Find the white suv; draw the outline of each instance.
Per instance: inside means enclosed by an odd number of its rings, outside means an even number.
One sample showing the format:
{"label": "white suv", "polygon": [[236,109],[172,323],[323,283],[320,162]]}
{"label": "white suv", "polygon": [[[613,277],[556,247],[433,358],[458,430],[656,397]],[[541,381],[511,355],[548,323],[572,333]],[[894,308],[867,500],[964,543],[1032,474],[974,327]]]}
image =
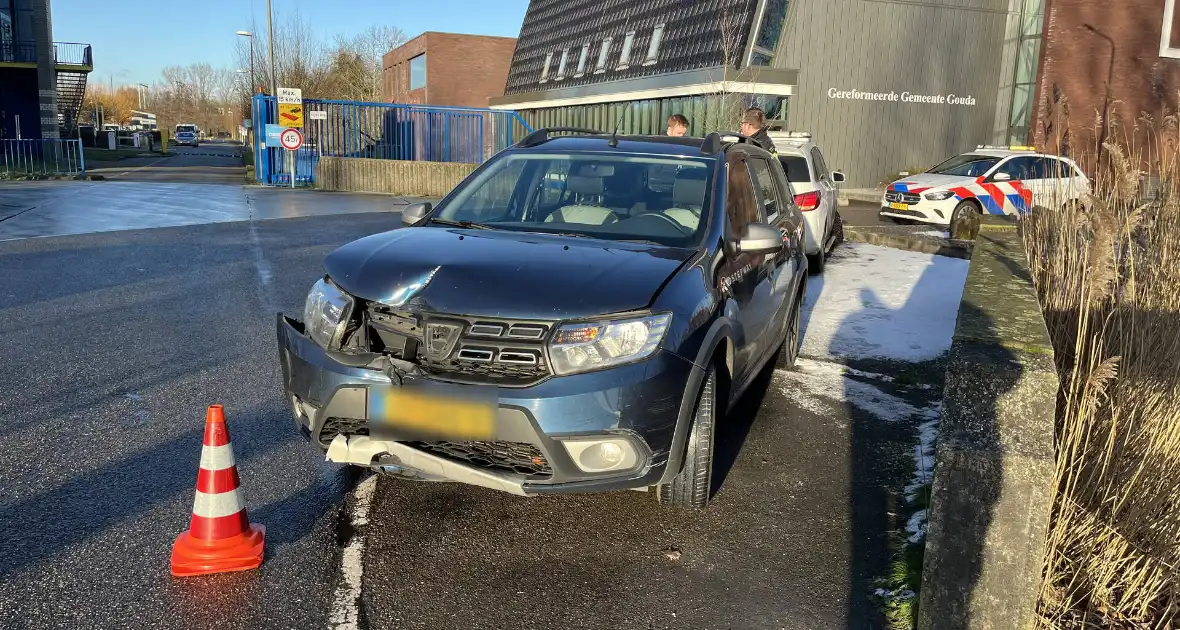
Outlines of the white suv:
{"label": "white suv", "polygon": [[1069,203],[1086,203],[1091,183],[1074,161],[1067,158],[1039,153],[1028,147],[980,147],[976,150],[953,157],[923,173],[906,177],[891,184],[883,195],[879,216],[903,223],[912,221],[946,225],[967,214],[1023,214],[1035,207],[1058,208]]}
{"label": "white suv", "polygon": [[837,209],[838,186],[846,180],[844,174],[838,171],[830,172],[819,148],[813,141],[810,133],[772,131],[767,133],[774,143],[781,163],[794,191],[794,201],[804,216],[806,225],[805,247],[810,271],[817,274],[823,271],[826,253],[843,238],[843,224]]}

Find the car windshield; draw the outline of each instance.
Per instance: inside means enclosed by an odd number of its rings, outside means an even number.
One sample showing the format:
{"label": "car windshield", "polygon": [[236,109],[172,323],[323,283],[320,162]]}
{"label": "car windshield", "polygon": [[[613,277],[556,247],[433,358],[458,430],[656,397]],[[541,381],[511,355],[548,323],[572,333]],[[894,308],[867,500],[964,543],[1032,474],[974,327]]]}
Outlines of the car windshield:
{"label": "car windshield", "polygon": [[806,158],[799,156],[780,156],[780,161],[786,173],[788,180],[792,183],[806,183],[811,182],[811,178]]}
{"label": "car windshield", "polygon": [[195,127],[188,125],[181,125],[176,128],[177,133],[182,133],[187,132],[191,133],[195,131]]}
{"label": "car windshield", "polygon": [[433,216],[445,221],[466,221],[504,230],[566,234],[611,240],[652,242],[675,247],[693,247],[701,241],[706,227],[712,163],[709,159],[591,153],[504,153],[458,189]]}
{"label": "car windshield", "polygon": [[992,156],[973,154],[963,154],[949,159],[929,170],[928,173],[947,175],[971,177],[978,177],[984,175],[999,162],[1000,158]]}

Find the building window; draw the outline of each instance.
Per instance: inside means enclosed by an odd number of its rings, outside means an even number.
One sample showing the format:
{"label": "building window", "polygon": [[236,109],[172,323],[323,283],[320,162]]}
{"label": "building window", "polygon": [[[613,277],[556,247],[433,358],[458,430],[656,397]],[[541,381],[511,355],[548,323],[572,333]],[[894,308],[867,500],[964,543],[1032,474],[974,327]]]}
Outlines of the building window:
{"label": "building window", "polygon": [[1176,0],[1166,0],[1163,17],[1162,32],[1159,55],[1162,57],[1180,59],[1180,24],[1177,23]]}
{"label": "building window", "polygon": [[1009,128],[1009,144],[1026,144],[1029,136],[1032,113],[1035,108],[1035,87],[1038,71],[1042,30],[1044,20],[1043,9],[1043,0],[1024,0],[1020,20],[1020,29],[1013,83],[1013,94],[1010,111]]}
{"label": "building window", "polygon": [[612,42],[612,38],[608,37],[603,40],[602,45],[600,49],[596,66],[595,73],[600,73],[605,70],[610,47]]}
{"label": "building window", "polygon": [[635,34],[635,31],[630,31],[625,34],[625,38],[622,47],[619,60],[619,64],[616,69],[621,71],[629,68],[629,60]]}
{"label": "building window", "polygon": [[654,65],[658,60],[659,47],[662,40],[662,35],[665,28],[665,24],[659,24],[654,27],[646,58],[643,65]]}
{"label": "building window", "polygon": [[559,80],[563,79],[565,76],[565,72],[567,64],[568,56],[568,48],[564,48],[566,49],[562,49],[557,72],[556,79]]}
{"label": "building window", "polygon": [[590,44],[588,43],[582,46],[575,74],[573,76],[576,78],[583,76],[585,71],[585,67],[587,62],[590,48]]}
{"label": "building window", "polygon": [[760,7],[757,20],[757,34],[751,48],[749,66],[770,66],[784,29],[789,0],[763,0]]}
{"label": "building window", "polygon": [[544,82],[548,80],[549,71],[552,59],[553,53],[549,51],[545,56],[541,73],[540,82]]}
{"label": "building window", "polygon": [[426,87],[427,76],[426,75],[426,54],[424,53],[410,59],[409,64],[409,84],[410,90],[420,89]]}

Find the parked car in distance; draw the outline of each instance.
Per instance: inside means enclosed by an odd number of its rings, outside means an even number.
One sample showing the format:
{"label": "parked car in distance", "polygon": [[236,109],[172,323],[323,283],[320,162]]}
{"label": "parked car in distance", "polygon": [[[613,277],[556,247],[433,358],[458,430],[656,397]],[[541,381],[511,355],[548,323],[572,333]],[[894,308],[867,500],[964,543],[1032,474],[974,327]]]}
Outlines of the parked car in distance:
{"label": "parked car in distance", "polygon": [[652,491],[660,502],[688,508],[704,508],[710,494],[715,432],[731,407],[766,365],[792,366],[797,356],[802,303],[807,279],[803,220],[778,161],[760,147],[712,134],[705,138],[624,136],[579,129],[540,129],[480,166],[437,204],[409,205],[401,215],[406,228],[372,235],[345,245],[326,256],[324,276],[314,282],[301,316],[278,315],[277,331],[284,388],[300,431],[330,459],[414,480],[462,482],[520,495],[635,489]]}
{"label": "parked car in distance", "polygon": [[923,173],[905,177],[892,183],[883,194],[879,216],[899,223],[920,222],[947,226],[966,215],[1027,213],[1034,207],[1059,208],[1070,203],[1086,203],[1090,189],[1090,182],[1075,162],[1068,158],[1036,152],[1032,147],[1007,147],[981,146],[975,150],[951,158]]}
{"label": "parked car in distance", "polygon": [[843,223],[838,211],[839,185],[845,181],[845,175],[839,171],[829,171],[821,150],[814,142],[811,133],[772,131],[768,134],[775,144],[780,162],[793,189],[795,203],[802,212],[806,222],[806,252],[811,273],[821,273],[824,268],[827,253],[843,239]]}

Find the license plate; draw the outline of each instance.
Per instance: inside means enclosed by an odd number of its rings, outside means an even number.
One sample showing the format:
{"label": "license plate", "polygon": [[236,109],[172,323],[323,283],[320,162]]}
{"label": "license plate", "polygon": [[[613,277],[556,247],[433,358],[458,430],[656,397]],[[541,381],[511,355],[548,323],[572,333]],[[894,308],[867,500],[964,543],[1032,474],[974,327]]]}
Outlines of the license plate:
{"label": "license plate", "polygon": [[369,405],[370,423],[381,430],[404,438],[478,440],[491,439],[493,432],[497,406],[487,397],[458,395],[406,387],[392,388],[369,388]]}
{"label": "license plate", "polygon": [[902,203],[895,203],[889,203],[889,208],[896,210],[909,210],[909,205]]}

